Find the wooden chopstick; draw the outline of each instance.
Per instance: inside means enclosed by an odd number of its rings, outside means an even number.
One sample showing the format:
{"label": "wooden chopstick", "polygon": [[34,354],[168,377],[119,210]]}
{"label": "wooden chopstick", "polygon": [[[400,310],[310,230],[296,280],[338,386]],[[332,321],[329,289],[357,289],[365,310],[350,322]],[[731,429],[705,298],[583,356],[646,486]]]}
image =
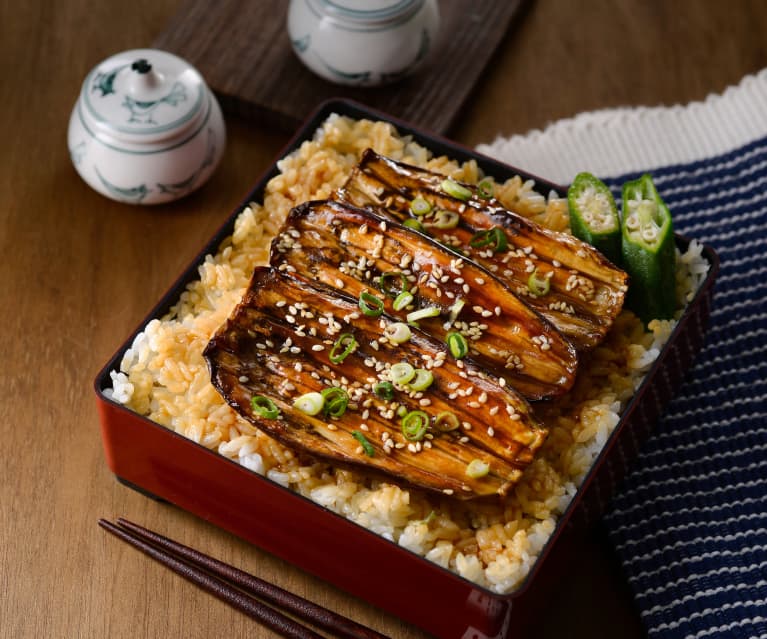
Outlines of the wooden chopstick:
{"label": "wooden chopstick", "polygon": [[296,617],[343,639],[387,639],[384,635],[236,568],[120,517],[115,524],[103,519],[99,519],[99,525],[112,534],[132,545],[201,588],[250,616],[283,636],[298,639],[323,639],[321,635],[263,602],[266,601]]}

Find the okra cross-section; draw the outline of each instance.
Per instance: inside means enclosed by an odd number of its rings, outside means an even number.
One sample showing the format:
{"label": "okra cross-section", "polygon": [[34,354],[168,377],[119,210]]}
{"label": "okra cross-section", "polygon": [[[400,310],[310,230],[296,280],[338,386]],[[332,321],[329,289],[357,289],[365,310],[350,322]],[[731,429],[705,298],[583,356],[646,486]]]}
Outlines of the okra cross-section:
{"label": "okra cross-section", "polygon": [[631,279],[627,305],[645,322],[655,319],[668,319],[673,317],[676,307],[676,251],[671,213],[658,193],[650,175],[646,174],[636,180],[627,182],[622,189],[622,253],[623,263]]}

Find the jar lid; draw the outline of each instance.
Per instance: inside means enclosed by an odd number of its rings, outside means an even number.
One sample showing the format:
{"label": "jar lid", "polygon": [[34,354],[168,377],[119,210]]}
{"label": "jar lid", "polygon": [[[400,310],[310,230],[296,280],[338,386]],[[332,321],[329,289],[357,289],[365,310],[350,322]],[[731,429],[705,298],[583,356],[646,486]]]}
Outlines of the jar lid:
{"label": "jar lid", "polygon": [[138,144],[152,143],[182,134],[203,117],[207,88],[201,75],[186,61],[170,53],[152,49],[136,49],[117,54],[100,63],[85,79],[81,92],[81,112],[93,128],[105,134]]}

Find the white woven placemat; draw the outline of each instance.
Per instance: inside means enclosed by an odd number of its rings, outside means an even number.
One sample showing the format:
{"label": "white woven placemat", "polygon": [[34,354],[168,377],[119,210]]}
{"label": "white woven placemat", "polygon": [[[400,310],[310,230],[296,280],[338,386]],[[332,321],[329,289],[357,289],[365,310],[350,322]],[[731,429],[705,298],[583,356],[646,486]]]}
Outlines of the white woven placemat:
{"label": "white woven placemat", "polygon": [[610,109],[583,113],[571,118],[558,121],[545,128],[479,145],[478,151],[558,184],[569,184],[579,171],[588,171],[600,176],[615,176],[656,167],[691,162],[725,153],[767,134],[767,68],[756,74],[745,77],[740,83],[721,94],[712,94],[704,101],[670,107],[647,107]]}

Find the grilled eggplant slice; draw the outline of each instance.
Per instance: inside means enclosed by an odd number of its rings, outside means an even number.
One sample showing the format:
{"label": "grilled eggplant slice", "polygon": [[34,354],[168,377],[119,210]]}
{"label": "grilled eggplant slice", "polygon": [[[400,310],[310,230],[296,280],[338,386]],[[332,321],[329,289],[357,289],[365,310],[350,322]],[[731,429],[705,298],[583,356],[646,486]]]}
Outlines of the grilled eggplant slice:
{"label": "grilled eggplant slice", "polygon": [[[439,241],[455,248],[492,272],[552,324],[581,351],[590,349],[603,339],[622,307],[627,289],[627,275],[612,264],[594,248],[570,235],[548,230],[506,209],[493,197],[482,198],[477,187],[453,183],[442,175],[391,160],[368,149],[344,186],[336,195],[339,200],[360,207],[366,207],[400,222],[416,217],[427,233]],[[417,199],[424,207],[414,213],[410,206]]]}
{"label": "grilled eggplant slice", "polygon": [[[525,399],[468,360],[458,362],[445,356],[444,346],[414,328],[408,342],[399,344],[385,337],[396,319],[384,314],[374,317],[363,314],[357,304],[325,286],[311,286],[273,268],[257,267],[244,298],[210,341],[204,353],[214,385],[233,408],[260,429],[289,446],[345,464],[362,465],[421,487],[466,499],[507,492],[528,465],[548,432],[536,422]],[[397,382],[392,367],[407,364],[418,370],[421,381]],[[307,396],[315,400],[324,392],[335,401],[306,402]],[[402,428],[409,414],[418,418]]]}
{"label": "grilled eggplant slice", "polygon": [[[577,368],[577,354],[572,345],[549,323],[514,295],[486,270],[423,235],[364,210],[332,201],[319,201],[302,204],[292,210],[282,231],[272,243],[271,266],[308,282],[319,281],[364,304],[364,298],[382,307],[385,312],[406,322],[416,322],[430,335],[444,344],[452,333],[461,333],[468,354],[481,366],[501,377],[528,399],[543,399],[563,394],[572,386]],[[412,294],[412,301],[404,305],[401,293]]]}

